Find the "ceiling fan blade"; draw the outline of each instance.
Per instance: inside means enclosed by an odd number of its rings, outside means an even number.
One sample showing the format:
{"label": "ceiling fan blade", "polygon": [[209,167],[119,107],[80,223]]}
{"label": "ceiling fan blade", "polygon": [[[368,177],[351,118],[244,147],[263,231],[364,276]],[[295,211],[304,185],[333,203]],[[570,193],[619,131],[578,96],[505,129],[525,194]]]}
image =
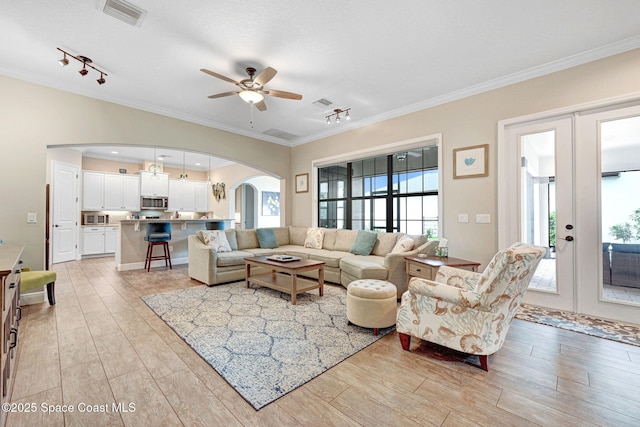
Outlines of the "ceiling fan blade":
{"label": "ceiling fan blade", "polygon": [[267,107],[265,102],[263,100],[259,102],[254,104],[256,108],[260,111],[266,111]]}
{"label": "ceiling fan blade", "polygon": [[300,100],[302,99],[302,95],[290,92],[275,90],[265,90],[264,93],[275,97],[290,99],[296,100]]}
{"label": "ceiling fan blade", "polygon": [[231,92],[226,92],[212,95],[208,96],[208,98],[213,99],[229,96],[234,95],[240,93],[236,91],[229,91]]}
{"label": "ceiling fan blade", "polygon": [[234,84],[239,85],[239,82],[236,81],[232,79],[222,75],[209,70],[203,68],[199,70],[201,71],[212,76],[228,82]]}
{"label": "ceiling fan blade", "polygon": [[274,69],[270,67],[267,67],[262,71],[255,77],[254,81],[261,86],[263,86],[268,82],[277,74],[277,70]]}

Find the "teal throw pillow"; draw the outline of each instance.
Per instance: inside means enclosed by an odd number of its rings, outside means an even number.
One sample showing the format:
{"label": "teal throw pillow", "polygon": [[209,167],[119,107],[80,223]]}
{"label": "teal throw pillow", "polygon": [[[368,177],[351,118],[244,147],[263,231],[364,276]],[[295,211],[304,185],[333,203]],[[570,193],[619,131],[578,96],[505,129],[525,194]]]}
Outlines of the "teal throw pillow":
{"label": "teal throw pillow", "polygon": [[279,246],[273,229],[267,228],[262,229],[258,229],[256,230],[258,242],[259,242],[260,248],[278,248]]}
{"label": "teal throw pillow", "polygon": [[370,255],[373,248],[376,242],[377,238],[377,233],[363,230],[359,230],[356,237],[355,241],[351,247],[349,252],[358,255]]}

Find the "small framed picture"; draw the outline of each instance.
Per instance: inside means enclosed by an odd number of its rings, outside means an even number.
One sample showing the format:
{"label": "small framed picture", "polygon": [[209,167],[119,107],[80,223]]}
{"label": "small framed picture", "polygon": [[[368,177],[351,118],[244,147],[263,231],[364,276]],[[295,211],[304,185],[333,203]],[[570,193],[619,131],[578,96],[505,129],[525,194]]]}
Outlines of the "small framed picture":
{"label": "small framed picture", "polygon": [[484,144],[482,145],[470,146],[453,150],[453,179],[463,178],[484,177],[488,176],[488,144]]}
{"label": "small framed picture", "polygon": [[308,192],[309,190],[309,175],[310,174],[306,173],[304,174],[300,174],[295,176],[295,189],[296,193],[301,193]]}

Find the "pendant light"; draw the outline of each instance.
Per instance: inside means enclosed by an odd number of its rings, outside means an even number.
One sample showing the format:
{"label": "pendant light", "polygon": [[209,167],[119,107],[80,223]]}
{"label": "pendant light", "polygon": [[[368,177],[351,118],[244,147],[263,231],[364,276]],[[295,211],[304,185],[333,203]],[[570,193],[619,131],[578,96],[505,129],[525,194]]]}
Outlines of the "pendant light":
{"label": "pendant light", "polygon": [[185,166],[186,153],[183,150],[183,172],[180,176],[180,179],[184,181],[188,180],[187,179],[187,176]]}

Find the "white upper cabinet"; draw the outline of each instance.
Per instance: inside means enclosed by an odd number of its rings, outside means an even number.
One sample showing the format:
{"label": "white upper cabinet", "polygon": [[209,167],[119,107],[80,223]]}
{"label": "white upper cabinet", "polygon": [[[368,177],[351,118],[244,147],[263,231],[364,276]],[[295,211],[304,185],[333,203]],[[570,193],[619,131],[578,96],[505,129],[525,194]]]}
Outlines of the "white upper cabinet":
{"label": "white upper cabinet", "polygon": [[83,171],[83,180],[82,184],[83,192],[83,198],[82,205],[84,210],[100,210],[104,209],[104,185],[105,173],[99,172]]}
{"label": "white upper cabinet", "polygon": [[169,181],[168,174],[164,173],[156,173],[155,175],[151,172],[140,171],[140,196],[156,196],[167,197],[169,194]]}
{"label": "white upper cabinet", "polygon": [[195,181],[169,180],[169,188],[168,211],[203,212],[208,212],[208,186],[207,182]]}
{"label": "white upper cabinet", "polygon": [[115,210],[140,211],[140,178],[136,175],[115,174],[99,172],[83,171],[83,210]]}
{"label": "white upper cabinet", "polygon": [[104,209],[109,210],[121,210],[136,211],[140,210],[140,178],[136,175],[110,174],[105,174],[104,189]]}
{"label": "white upper cabinet", "polygon": [[195,202],[194,212],[209,212],[209,184],[206,182],[194,182]]}

